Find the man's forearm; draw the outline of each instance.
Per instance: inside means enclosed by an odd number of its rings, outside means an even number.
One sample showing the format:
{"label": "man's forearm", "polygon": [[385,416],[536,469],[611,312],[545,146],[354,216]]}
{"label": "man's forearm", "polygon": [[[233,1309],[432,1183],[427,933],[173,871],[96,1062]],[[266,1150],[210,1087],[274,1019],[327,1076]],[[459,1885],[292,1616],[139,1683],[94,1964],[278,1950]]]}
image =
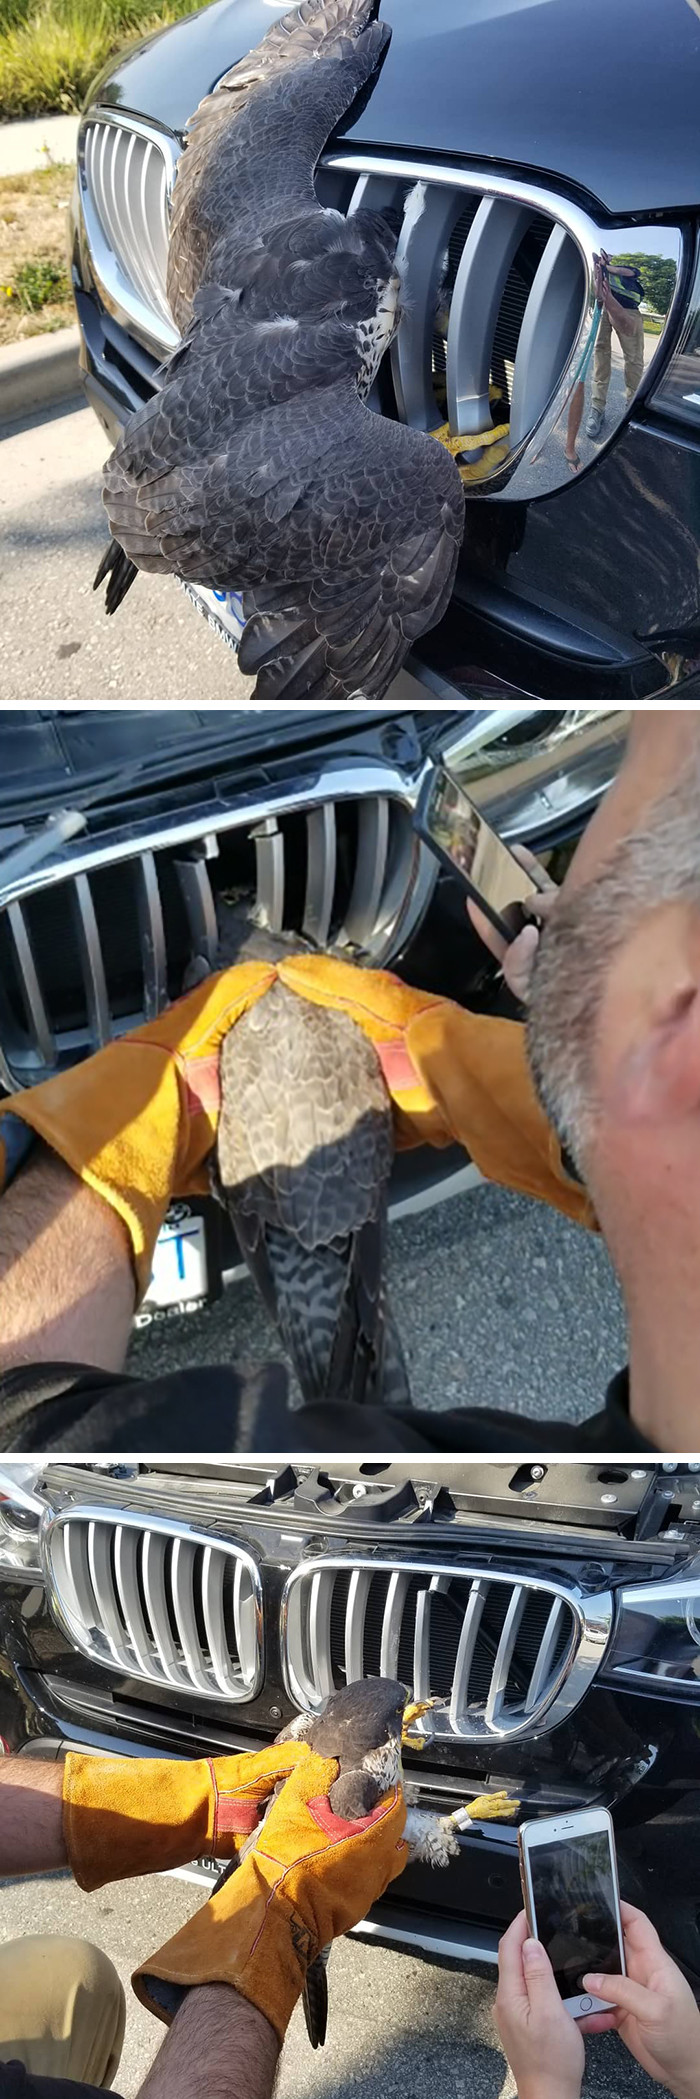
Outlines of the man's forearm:
{"label": "man's forearm", "polygon": [[67,1854],[63,1833],[62,1791],[63,1765],[36,1762],[23,1758],[11,1758],[0,1764],[0,1876],[19,1875],[49,1871],[67,1865]]}
{"label": "man's forearm", "polygon": [[227,1984],[212,1984],[191,1990],[172,2024],[170,2031],[140,2092],[139,2099],[271,2099],[279,2053],[277,2037],[266,2018]]}
{"label": "man's forearm", "polygon": [[0,1200],[0,1373],[21,1363],[62,1361],[86,1363],[104,1369],[119,1369],[123,1364],[134,1310],[135,1290],[126,1232],[114,1211],[43,1145],[38,1145],[30,1160]]}

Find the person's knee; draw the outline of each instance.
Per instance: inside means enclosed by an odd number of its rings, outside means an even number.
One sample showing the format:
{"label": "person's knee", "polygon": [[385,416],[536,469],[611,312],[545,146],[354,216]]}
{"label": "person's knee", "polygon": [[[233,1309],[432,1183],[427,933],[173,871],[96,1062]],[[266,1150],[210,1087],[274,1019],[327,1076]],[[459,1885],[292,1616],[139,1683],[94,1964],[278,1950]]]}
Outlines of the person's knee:
{"label": "person's knee", "polygon": [[0,2060],[20,2060],[34,2076],[58,2077],[109,2088],[117,2070],[123,2043],[126,2009],[124,1991],[115,1967],[105,1954],[90,1942],[75,1938],[44,1936],[13,1942],[0,1948]]}

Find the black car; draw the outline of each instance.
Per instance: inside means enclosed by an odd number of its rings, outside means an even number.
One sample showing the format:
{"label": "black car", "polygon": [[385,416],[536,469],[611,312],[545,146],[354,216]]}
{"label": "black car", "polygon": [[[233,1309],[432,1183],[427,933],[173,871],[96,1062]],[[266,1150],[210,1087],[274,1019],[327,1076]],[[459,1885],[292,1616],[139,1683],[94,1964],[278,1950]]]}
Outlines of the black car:
{"label": "black car", "polygon": [[[337,710],[21,712],[0,714],[0,1091],[32,1086],[155,1015],[200,973],[239,958],[242,938],[283,940],[326,950],[366,966],[389,966],[419,987],[449,994],[471,1006],[495,1006],[504,992],[465,916],[463,891],[415,836],[411,816],[432,751],[443,750],[504,837],[527,840],[560,867],[616,770],[628,726],[624,711],[601,707],[547,711],[498,708],[468,711]],[[237,1271],[238,1250],[218,1204],[176,1204],[159,1239],[151,1291],[139,1322],[191,1310]],[[461,1151],[404,1153],[395,1166],[392,1213],[455,1193],[477,1177]]]}
{"label": "black car", "polygon": [[[432,696],[451,704],[491,697],[619,701],[700,692],[700,322],[698,110],[700,18],[691,0],[562,0],[492,9],[464,0],[381,0],[393,36],[382,70],[330,142],[317,176],[320,200],[349,212],[360,204],[399,215],[416,184],[426,185],[419,232],[409,246],[403,291],[405,316],[373,393],[372,406],[421,428],[470,435],[467,523],[453,600],[441,624],[418,643],[391,696]],[[214,4],[134,49],[96,80],[80,127],[70,255],[86,393],[111,440],[158,384],[158,366],[178,340],[164,290],[170,198],[187,118],[225,71],[262,37],[279,8],[266,0],[214,0]],[[191,593],[234,645],[241,631],[240,600],[200,590]],[[628,315],[625,357],[597,310],[597,267]],[[577,441],[572,426],[584,390],[584,418]]]}
{"label": "black car", "polygon": [[[70,1746],[101,1752],[194,1756],[263,1746],[299,1711],[315,1711],[333,1689],[363,1676],[386,1672],[437,1703],[423,1717],[405,1765],[423,1804],[448,1811],[485,1791],[507,1787],[523,1818],[603,1805],[613,1812],[623,1896],[645,1908],[696,1987],[700,1986],[700,1491],[697,1466],[395,1462],[383,1464],[120,1463],[98,1468],[58,1459],[0,1469],[0,1733],[7,1753],[59,1759]],[[461,1841],[460,1859],[445,1873],[410,1867],[359,1930],[433,1959],[492,1962],[500,1932],[521,1906],[515,1824],[480,1822]],[[207,1878],[217,1867],[207,1859],[191,1870]]]}

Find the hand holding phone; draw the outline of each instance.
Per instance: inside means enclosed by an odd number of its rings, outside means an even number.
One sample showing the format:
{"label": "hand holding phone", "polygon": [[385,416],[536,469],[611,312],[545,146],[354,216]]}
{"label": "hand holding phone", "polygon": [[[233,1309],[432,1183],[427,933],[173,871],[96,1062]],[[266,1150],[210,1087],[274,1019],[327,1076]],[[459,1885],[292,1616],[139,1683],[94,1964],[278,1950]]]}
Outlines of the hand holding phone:
{"label": "hand holding phone", "polygon": [[700,2012],[690,1985],[662,1945],[655,1928],[643,1912],[624,1902],[620,1906],[624,1937],[627,1973],[603,1978],[595,1972],[584,1975],[584,1982],[594,1996],[600,1990],[614,2010],[585,2017],[580,2023],[581,2033],[596,2033],[615,2027],[622,2041],[649,2076],[674,2093],[674,2099],[700,2099]]}
{"label": "hand holding phone", "polygon": [[528,1937],[529,1927],[525,1913],[520,1913],[501,1940],[499,1948],[499,1981],[495,2009],[496,2027],[517,2086],[518,2099],[579,2099],[585,2064],[584,2044],[578,2027],[565,2010],[544,1948]]}
{"label": "hand holding phone", "polygon": [[596,1972],[598,1985],[606,1973],[625,1977],[625,1956],[612,1822],[606,1810],[598,1809],[524,1823],[518,1834],[523,1893],[531,1934],[545,1946],[564,2006],[573,2018],[610,2010],[608,1999],[586,1986],[585,1975]]}

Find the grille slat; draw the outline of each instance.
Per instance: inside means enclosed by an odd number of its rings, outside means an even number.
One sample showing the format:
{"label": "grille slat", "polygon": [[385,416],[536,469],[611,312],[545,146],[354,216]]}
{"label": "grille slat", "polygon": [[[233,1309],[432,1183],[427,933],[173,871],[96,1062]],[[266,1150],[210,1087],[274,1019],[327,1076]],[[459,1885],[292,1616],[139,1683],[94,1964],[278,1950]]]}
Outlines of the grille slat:
{"label": "grille slat", "polygon": [[175,866],[188,921],[194,956],[202,956],[213,969],[217,965],[218,933],[215,903],[206,863],[202,857],[176,859]]}
{"label": "grille slat", "polygon": [[143,971],[143,991],[144,1013],[147,1021],[156,1018],[168,1000],[167,966],[163,912],[155,858],[153,852],[144,852],[134,864],[137,889],[137,903]]}
{"label": "grille slat", "polygon": [[[114,1532],[114,1571],[121,1606],[133,1654],[142,1668],[151,1666],[154,1656],[154,1642],[147,1626],[142,1607],[138,1580],[139,1532],[120,1523]],[[105,1536],[108,1542],[109,1534],[105,1532]]]}
{"label": "grille slat", "polygon": [[9,905],[7,915],[15,951],[18,974],[26,1010],[32,1046],[40,1063],[49,1068],[55,1063],[56,1047],[38,974],[32,945],[22,904],[17,901]]}
{"label": "grille slat", "polygon": [[109,1002],[99,930],[89,879],[86,874],[78,874],[71,885],[71,892],[78,947],[81,960],[91,1041],[95,1048],[101,1048],[110,1040],[111,1020]]}
{"label": "grille slat", "polygon": [[255,841],[258,908],[262,922],[272,933],[281,933],[284,922],[285,890],[285,844],[284,835],[277,822],[276,817],[268,817],[254,832]]}
{"label": "grille slat", "polygon": [[231,1541],[219,1541],[174,1520],[146,1519],[123,1510],[72,1508],[49,1520],[41,1542],[51,1603],[73,1644],[95,1661],[183,1694],[245,1702],[258,1695],[264,1672],[262,1593],[257,1565],[246,1548]]}
{"label": "grille slat", "polygon": [[337,839],[335,804],[327,801],[308,813],[306,824],[307,836],[307,877],[302,929],[304,936],[321,947],[326,946],[330,934],[336,887]]}
{"label": "grille slat", "polygon": [[352,889],[340,940],[349,945],[361,945],[367,925],[377,923],[385,883],[389,846],[390,807],[387,797],[380,796],[359,805],[358,820],[358,847]]}
{"label": "grille slat", "polygon": [[416,1698],[439,1700],[420,1723],[424,1735],[478,1741],[511,1737],[552,1726],[579,1702],[602,1658],[613,1619],[610,1595],[587,1598],[574,1586],[461,1566],[437,1566],[408,1560],[321,1556],[303,1561],[288,1579],[282,1605],[281,1628],[285,1681],[293,1701],[312,1712],[340,1685],[377,1672],[405,1681],[413,1659],[413,1688]]}

